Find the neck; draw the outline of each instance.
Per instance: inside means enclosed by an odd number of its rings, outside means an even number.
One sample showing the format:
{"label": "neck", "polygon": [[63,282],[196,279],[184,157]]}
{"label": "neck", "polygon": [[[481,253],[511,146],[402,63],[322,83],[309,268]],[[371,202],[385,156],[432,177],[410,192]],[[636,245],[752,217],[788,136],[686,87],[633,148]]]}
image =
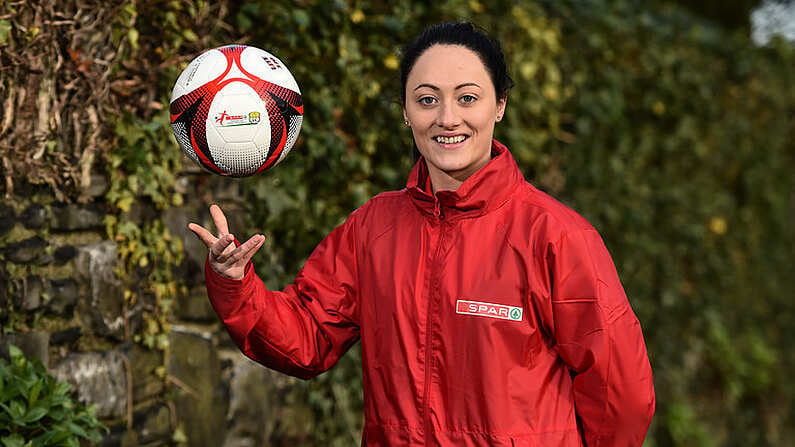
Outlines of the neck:
{"label": "neck", "polygon": [[439,191],[449,190],[453,191],[457,190],[463,182],[463,181],[446,172],[435,169],[429,169],[429,174],[434,195]]}
{"label": "neck", "polygon": [[491,155],[475,165],[456,171],[447,171],[441,170],[434,166],[427,164],[429,177],[430,177],[433,195],[440,191],[456,191],[466,179],[467,179],[490,161]]}

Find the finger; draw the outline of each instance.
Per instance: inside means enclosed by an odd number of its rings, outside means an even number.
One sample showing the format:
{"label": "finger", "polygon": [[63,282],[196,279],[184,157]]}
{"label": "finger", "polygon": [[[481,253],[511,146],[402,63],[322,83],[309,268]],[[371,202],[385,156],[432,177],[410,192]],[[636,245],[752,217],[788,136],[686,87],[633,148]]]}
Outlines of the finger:
{"label": "finger", "polygon": [[220,263],[222,263],[228,266],[233,266],[242,258],[242,254],[250,248],[252,244],[252,240],[258,236],[254,236],[244,243],[232,249],[228,249],[223,252],[216,260]]}
{"label": "finger", "polygon": [[227,220],[224,214],[219,206],[215,204],[210,206],[210,213],[212,217],[219,234],[219,236],[224,235],[229,233],[228,225]]}
{"label": "finger", "polygon": [[230,252],[225,253],[228,246],[234,242],[234,236],[230,234],[226,234],[219,238],[210,248],[211,253],[213,257],[216,262],[224,263],[229,256]]}
{"label": "finger", "polygon": [[241,249],[238,253],[234,254],[231,260],[239,264],[244,264],[248,262],[253,256],[256,252],[263,244],[265,240],[265,236],[258,235],[249,239],[245,244],[240,247]]}
{"label": "finger", "polygon": [[193,223],[189,223],[188,228],[205,244],[208,249],[217,241],[217,238],[210,233],[207,229],[197,224]]}
{"label": "finger", "polygon": [[255,235],[243,244],[236,248],[235,251],[230,254],[227,264],[247,263],[262,245],[265,239],[265,237],[261,235]]}
{"label": "finger", "polygon": [[[221,246],[219,244],[218,253],[214,258],[216,262],[221,263],[226,263],[228,259],[231,255],[233,251],[237,248],[234,235],[228,234],[223,236],[218,240],[223,240]],[[231,243],[226,243],[227,240],[231,241]]]}

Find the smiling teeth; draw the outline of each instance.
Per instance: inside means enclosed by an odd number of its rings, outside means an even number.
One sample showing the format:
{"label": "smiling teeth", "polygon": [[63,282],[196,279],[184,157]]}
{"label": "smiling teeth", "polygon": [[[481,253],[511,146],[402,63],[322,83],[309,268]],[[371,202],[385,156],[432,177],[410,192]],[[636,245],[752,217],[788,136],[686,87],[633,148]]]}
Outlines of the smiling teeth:
{"label": "smiling teeth", "polygon": [[435,137],[436,141],[437,141],[444,144],[453,144],[458,143],[463,141],[466,137],[462,135],[457,135],[459,136],[449,137],[439,136]]}

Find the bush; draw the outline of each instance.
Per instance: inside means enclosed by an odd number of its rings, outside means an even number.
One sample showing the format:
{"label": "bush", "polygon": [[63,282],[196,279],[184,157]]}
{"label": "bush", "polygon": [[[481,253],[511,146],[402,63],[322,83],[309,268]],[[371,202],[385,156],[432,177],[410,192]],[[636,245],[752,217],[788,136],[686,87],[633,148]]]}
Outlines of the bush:
{"label": "bush", "polygon": [[106,429],[95,417],[93,407],[87,407],[73,400],[69,394],[71,388],[70,384],[58,381],[47,373],[41,361],[26,359],[23,354],[16,346],[9,345],[10,361],[0,358],[0,440],[4,447],[79,446],[82,440],[96,443],[101,440],[100,431]]}
{"label": "bush", "polygon": [[792,151],[794,93],[791,74],[793,48],[780,42],[764,48],[754,47],[747,34],[735,33],[676,9],[662,10],[627,1],[550,1],[548,11],[563,23],[565,52],[561,62],[567,83],[577,86],[571,101],[565,108],[571,118],[564,124],[575,139],[560,151],[566,179],[560,194],[599,229],[613,255],[632,304],[642,323],[653,368],[658,406],[649,439],[661,445],[790,445],[793,434],[784,422],[792,417],[794,390],[785,373],[792,368],[792,348],[785,334],[795,330],[792,308],[793,287],[792,174],[794,169]]}

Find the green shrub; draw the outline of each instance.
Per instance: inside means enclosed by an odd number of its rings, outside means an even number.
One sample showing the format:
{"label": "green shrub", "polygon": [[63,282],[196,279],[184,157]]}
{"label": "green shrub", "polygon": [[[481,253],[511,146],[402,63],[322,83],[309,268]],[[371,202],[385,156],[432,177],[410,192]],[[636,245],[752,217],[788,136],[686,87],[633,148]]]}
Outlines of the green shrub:
{"label": "green shrub", "polygon": [[58,381],[47,373],[40,359],[28,360],[17,347],[9,345],[10,362],[0,358],[0,441],[4,447],[69,446],[79,446],[82,440],[96,443],[101,440],[100,430],[108,430],[96,419],[92,405],[87,407],[73,400],[69,393],[71,386],[67,383]]}

